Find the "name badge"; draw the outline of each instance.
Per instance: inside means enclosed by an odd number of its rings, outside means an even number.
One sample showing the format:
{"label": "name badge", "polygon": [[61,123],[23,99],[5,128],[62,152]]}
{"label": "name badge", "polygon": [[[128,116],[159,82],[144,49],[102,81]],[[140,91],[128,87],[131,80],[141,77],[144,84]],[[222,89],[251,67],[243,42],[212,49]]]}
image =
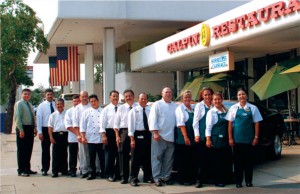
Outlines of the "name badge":
{"label": "name badge", "polygon": [[144,136],[137,136],[137,139],[144,139]]}
{"label": "name badge", "polygon": [[218,135],[219,138],[223,138],[223,135],[221,134]]}
{"label": "name badge", "polygon": [[246,116],[247,116],[247,113],[244,113],[241,115]]}

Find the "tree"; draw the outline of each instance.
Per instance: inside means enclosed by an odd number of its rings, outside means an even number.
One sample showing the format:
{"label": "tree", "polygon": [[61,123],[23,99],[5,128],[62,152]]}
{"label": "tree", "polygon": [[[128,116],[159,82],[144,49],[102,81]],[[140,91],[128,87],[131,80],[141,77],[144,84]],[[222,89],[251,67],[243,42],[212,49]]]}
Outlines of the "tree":
{"label": "tree", "polygon": [[31,96],[30,101],[32,104],[32,105],[37,106],[43,101],[45,88],[43,86],[39,86],[39,87],[35,89],[31,92]]}
{"label": "tree", "polygon": [[[29,86],[33,84],[31,80],[26,73],[27,59],[30,52],[37,50],[45,54],[49,46],[49,44],[45,36],[42,27],[42,21],[37,17],[35,12],[27,5],[22,2],[22,0],[6,0],[0,4],[1,30],[1,90],[3,89],[1,96],[2,97],[1,102],[6,103],[8,97],[8,102],[7,115],[5,127],[6,128],[5,133],[11,133],[14,110],[14,106],[16,99],[16,92],[19,85],[25,85]],[[3,95],[3,92],[7,93],[9,95]]]}
{"label": "tree", "polygon": [[94,72],[94,77],[95,83],[101,83],[102,85],[103,81],[103,67],[102,63],[98,64],[95,64],[94,68],[95,74]]}

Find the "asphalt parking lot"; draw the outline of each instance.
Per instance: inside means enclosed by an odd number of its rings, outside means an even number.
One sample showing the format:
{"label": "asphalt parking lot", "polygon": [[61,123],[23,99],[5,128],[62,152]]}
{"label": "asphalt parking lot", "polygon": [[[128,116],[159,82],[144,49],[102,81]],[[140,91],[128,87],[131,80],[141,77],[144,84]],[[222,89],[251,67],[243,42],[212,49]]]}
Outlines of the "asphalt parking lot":
{"label": "asphalt parking lot", "polygon": [[74,193],[88,193],[86,194],[99,193],[103,194],[110,193],[118,194],[153,193],[208,193],[294,193],[298,193],[300,189],[300,141],[297,140],[298,145],[286,146],[284,145],[281,159],[273,161],[264,161],[257,164],[254,170],[254,178],[253,183],[254,187],[250,188],[244,187],[240,189],[235,188],[235,185],[228,185],[223,188],[217,188],[213,185],[204,185],[204,187],[199,189],[192,186],[184,186],[178,185],[166,186],[157,188],[152,184],[142,184],[138,187],[133,187],[128,184],[123,185],[118,182],[112,183],[100,178],[90,181],[84,179],[65,177],[61,176],[55,179],[50,176],[45,177],[41,176],[40,170],[41,166],[40,161],[40,142],[36,137],[31,161],[32,169],[39,172],[37,175],[33,175],[29,177],[21,177],[17,176],[16,145],[15,138],[15,134],[8,135],[2,134],[0,135],[1,145],[1,163],[0,180],[1,184],[0,191],[1,194],[26,194],[41,193],[45,194]]}

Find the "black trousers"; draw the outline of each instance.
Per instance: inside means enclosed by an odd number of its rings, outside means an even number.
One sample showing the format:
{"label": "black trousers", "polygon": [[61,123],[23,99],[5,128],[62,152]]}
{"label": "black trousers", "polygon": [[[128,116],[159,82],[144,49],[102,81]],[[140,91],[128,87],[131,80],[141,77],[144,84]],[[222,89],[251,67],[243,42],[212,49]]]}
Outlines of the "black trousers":
{"label": "black trousers", "polygon": [[128,135],[128,129],[126,128],[121,128],[119,132],[120,132],[121,142],[121,144],[118,151],[119,151],[119,158],[120,170],[120,174],[123,180],[128,180],[129,176],[129,169],[130,153],[131,149],[130,144],[130,139]]}
{"label": "black trousers", "polygon": [[78,143],[76,142],[69,142],[69,166],[70,172],[74,172],[74,174],[77,170],[77,165],[78,149]]}
{"label": "black trousers", "polygon": [[67,150],[68,144],[68,132],[54,132],[53,135],[53,137],[56,143],[52,145],[52,173],[54,174],[59,172],[66,173],[68,172],[68,164],[67,160],[68,156]]}
{"label": "black trousers", "polygon": [[234,168],[234,172],[235,176],[236,184],[242,184],[243,180],[243,173],[245,176],[245,182],[248,183],[252,183],[253,173],[253,166],[254,150],[254,146],[253,146],[250,144],[242,144],[236,143],[234,147],[233,148]]}
{"label": "black trousers", "polygon": [[120,176],[119,161],[118,152],[118,148],[116,142],[116,137],[114,129],[110,128],[106,128],[106,133],[108,144],[104,146],[105,154],[105,176],[108,177],[115,178],[119,178]]}
{"label": "black trousers", "polygon": [[25,134],[24,138],[20,138],[19,134],[20,134],[19,130],[17,130],[16,134],[17,152],[18,172],[19,173],[21,173],[26,172],[24,173],[29,173],[31,167],[30,163],[32,152],[34,140],[34,126],[30,125],[23,125],[24,132]]}
{"label": "black trousers", "polygon": [[42,167],[41,171],[45,171],[47,172],[49,170],[50,166],[50,146],[51,144],[49,135],[48,131],[48,127],[42,127],[42,132],[44,140],[42,142],[41,140],[42,154],[42,159],[41,157],[42,163]]}
{"label": "black trousers", "polygon": [[103,147],[103,143],[88,143],[88,147],[90,159],[90,165],[92,170],[91,175],[96,176],[96,155],[97,153],[100,162],[100,166],[101,172],[102,174],[104,171],[105,165],[104,152]]}
{"label": "black trousers", "polygon": [[215,184],[227,184],[232,183],[232,173],[233,175],[232,167],[232,163],[231,148],[228,146],[224,147],[218,148],[211,148],[211,153],[213,168],[212,170],[213,174],[213,179]]}
{"label": "black trousers", "polygon": [[194,145],[188,146],[184,144],[178,144],[175,146],[176,152],[178,176],[178,181],[182,183],[187,182],[195,181],[197,173],[197,168],[196,163],[197,165],[197,161],[194,157],[198,154],[196,149],[196,145]]}
{"label": "black trousers", "polygon": [[196,180],[201,183],[206,183],[210,182],[211,178],[211,171],[212,167],[211,158],[211,151],[206,147],[206,143],[205,141],[201,141],[198,143],[196,143],[197,157],[196,155],[197,161],[197,166],[198,168],[197,173]]}
{"label": "black trousers", "polygon": [[152,179],[151,157],[151,133],[147,130],[144,131],[135,131],[134,135],[135,143],[135,149],[132,150],[132,155],[130,179],[132,181],[138,180],[138,175],[141,165],[144,173],[144,182]]}

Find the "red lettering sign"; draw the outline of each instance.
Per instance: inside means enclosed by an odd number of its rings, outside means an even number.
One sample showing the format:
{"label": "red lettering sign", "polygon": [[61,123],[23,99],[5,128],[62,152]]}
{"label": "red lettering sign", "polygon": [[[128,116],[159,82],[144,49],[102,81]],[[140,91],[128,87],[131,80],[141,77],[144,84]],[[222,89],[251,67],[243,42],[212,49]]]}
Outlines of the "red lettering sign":
{"label": "red lettering sign", "polygon": [[244,30],[251,27],[255,26],[261,23],[262,22],[267,22],[271,19],[276,19],[283,16],[300,10],[300,2],[297,0],[290,0],[288,5],[286,8],[286,3],[282,1],[277,2],[272,4],[265,7],[249,13],[222,23],[213,27],[212,26],[213,32],[213,38],[217,38],[225,36],[231,33],[237,32],[239,29]]}

